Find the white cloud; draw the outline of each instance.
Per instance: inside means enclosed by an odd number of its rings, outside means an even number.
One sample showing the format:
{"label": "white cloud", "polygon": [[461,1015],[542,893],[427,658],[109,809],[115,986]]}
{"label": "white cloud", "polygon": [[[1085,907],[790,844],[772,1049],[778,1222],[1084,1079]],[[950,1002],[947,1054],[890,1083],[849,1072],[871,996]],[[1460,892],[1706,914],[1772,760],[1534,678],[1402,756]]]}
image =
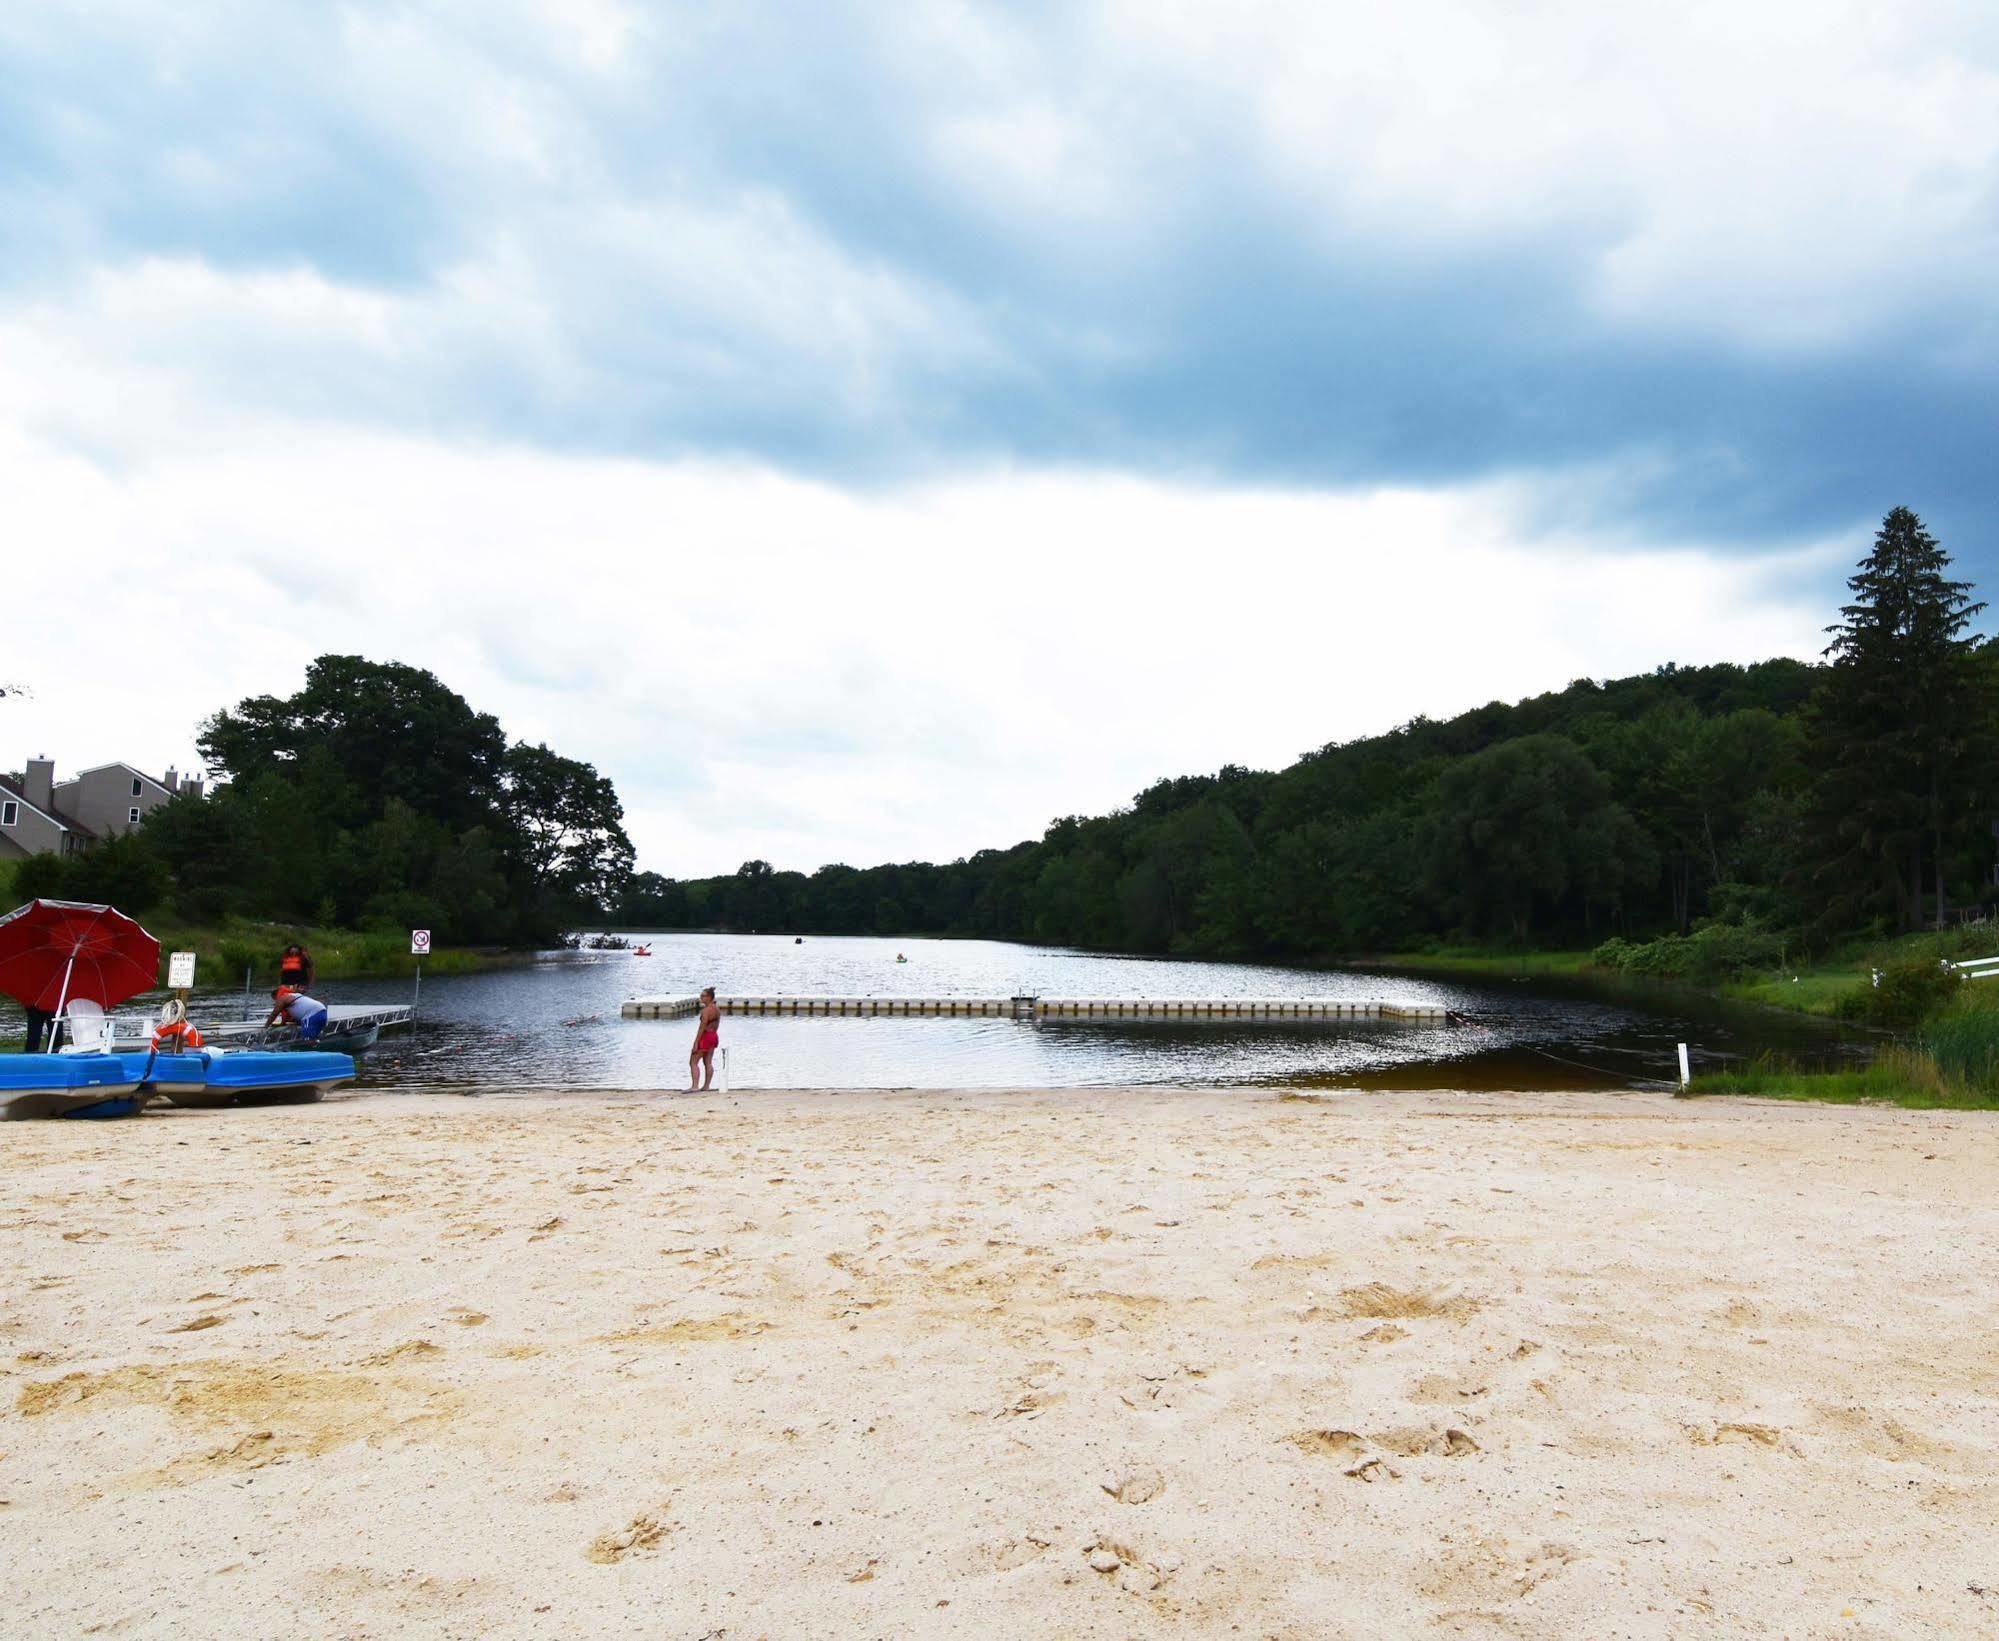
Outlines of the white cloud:
{"label": "white cloud", "polygon": [[1573,237],[1576,278],[1605,320],[1783,348],[1833,343],[1943,302],[1988,306],[1999,228],[1991,203],[1999,174],[1999,35],[1952,0],[1881,6],[1866,0],[1638,0],[1614,7],[1578,0],[1523,6],[1503,0],[1420,0],[1358,12],[1295,0],[1244,8],[1221,0],[1114,0],[1107,6],[1128,75],[1136,58],[1161,77],[1161,93],[1194,103],[1232,99],[1275,177],[1343,244],[1375,233],[1408,250]]}
{"label": "white cloud", "polygon": [[293,689],[310,655],[336,649],[426,665],[518,735],[591,759],[618,782],[645,865],[674,873],[725,870],[754,854],[795,866],[953,855],[1035,834],[1054,815],[1115,806],[1154,778],[1239,762],[1273,767],[1328,739],[1383,729],[1403,719],[1662,663],[1812,652],[1823,613],[1784,591],[1799,559],[1759,565],[1692,549],[1603,552],[1521,527],[1523,489],[1333,494],[1213,489],[1095,474],[996,472],[888,494],[860,495],[750,467],[608,461],[281,424],[184,426],[153,448],[128,430],[119,466],[96,466],[41,439],[16,405],[0,431],[16,607],[46,616],[12,623],[7,669],[34,684],[34,699],[0,707],[7,762],[45,750],[71,768],[113,757],[186,765],[199,717],[246,694]]}

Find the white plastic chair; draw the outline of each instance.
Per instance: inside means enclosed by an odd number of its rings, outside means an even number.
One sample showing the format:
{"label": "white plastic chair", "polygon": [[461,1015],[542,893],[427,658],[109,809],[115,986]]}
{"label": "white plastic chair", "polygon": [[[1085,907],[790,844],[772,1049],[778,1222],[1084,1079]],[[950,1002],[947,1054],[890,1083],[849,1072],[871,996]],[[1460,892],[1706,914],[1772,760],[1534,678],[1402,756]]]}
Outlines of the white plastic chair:
{"label": "white plastic chair", "polygon": [[90,1053],[111,1052],[115,1048],[113,1023],[101,1005],[90,999],[74,998],[67,1004],[65,1053]]}

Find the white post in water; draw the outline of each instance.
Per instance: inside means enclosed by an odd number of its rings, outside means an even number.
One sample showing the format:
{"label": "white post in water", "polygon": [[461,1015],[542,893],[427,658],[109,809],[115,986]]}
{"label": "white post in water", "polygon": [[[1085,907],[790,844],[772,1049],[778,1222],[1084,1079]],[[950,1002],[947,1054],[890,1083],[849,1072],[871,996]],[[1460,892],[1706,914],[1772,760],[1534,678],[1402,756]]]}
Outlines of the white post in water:
{"label": "white post in water", "polygon": [[1678,1056],[1680,1085],[1683,1090],[1690,1086],[1690,1067],[1688,1045],[1683,1042],[1678,1044]]}
{"label": "white post in water", "polygon": [[411,952],[415,959],[415,980],[412,1002],[412,1018],[414,1019],[420,999],[422,957],[431,950],[431,932],[427,929],[411,929]]}

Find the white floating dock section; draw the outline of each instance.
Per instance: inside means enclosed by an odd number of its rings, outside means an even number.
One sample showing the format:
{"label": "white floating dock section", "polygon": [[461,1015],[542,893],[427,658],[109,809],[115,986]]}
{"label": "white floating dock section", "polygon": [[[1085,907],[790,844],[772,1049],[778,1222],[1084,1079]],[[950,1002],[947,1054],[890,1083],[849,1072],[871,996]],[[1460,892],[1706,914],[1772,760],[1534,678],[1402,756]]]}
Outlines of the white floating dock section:
{"label": "white floating dock section", "polygon": [[[725,1015],[989,1017],[1029,1020],[1130,1018],[1134,1019],[1199,1018],[1238,1020],[1373,1020],[1442,1024],[1447,1016],[1443,1005],[1322,998],[1239,999],[1171,999],[912,997],[768,996],[717,996],[717,1005]],[[673,1018],[697,1014],[700,1000],[693,996],[654,996],[629,999],[620,1007],[624,1018]]]}

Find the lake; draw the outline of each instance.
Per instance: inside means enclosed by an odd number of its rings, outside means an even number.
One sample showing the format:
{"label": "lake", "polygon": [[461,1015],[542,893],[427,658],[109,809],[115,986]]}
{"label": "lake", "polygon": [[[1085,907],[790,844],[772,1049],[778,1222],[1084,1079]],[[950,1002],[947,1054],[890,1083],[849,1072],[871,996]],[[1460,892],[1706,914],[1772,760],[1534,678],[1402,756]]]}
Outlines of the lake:
{"label": "lake", "polygon": [[[1437,1002],[1463,1021],[1437,1028],[1365,1023],[1072,1021],[1032,1023],[1005,1019],[728,1017],[721,1026],[731,1088],[1004,1088],[1176,1083],[1322,1087],[1609,1088],[1657,1085],[1674,1077],[1675,1043],[1690,1041],[1700,1062],[1772,1052],[1813,1060],[1858,1052],[1821,1022],[1685,996],[1540,979],[1524,982],[1124,957],[984,941],[693,934],[650,935],[650,959],[623,952],[556,952],[491,972],[426,979],[417,1030],[387,1037],[365,1064],[365,1086],[381,1091],[446,1089],[481,1095],[540,1089],[635,1090],[683,1086],[694,1020],[622,1020],[618,1006],[636,994],[691,994],[709,983],[727,993],[1147,997],[1328,997]],[[327,1002],[407,1001],[408,981],[344,981],[315,988]],[[237,1017],[241,993],[203,994],[195,1018]]]}

